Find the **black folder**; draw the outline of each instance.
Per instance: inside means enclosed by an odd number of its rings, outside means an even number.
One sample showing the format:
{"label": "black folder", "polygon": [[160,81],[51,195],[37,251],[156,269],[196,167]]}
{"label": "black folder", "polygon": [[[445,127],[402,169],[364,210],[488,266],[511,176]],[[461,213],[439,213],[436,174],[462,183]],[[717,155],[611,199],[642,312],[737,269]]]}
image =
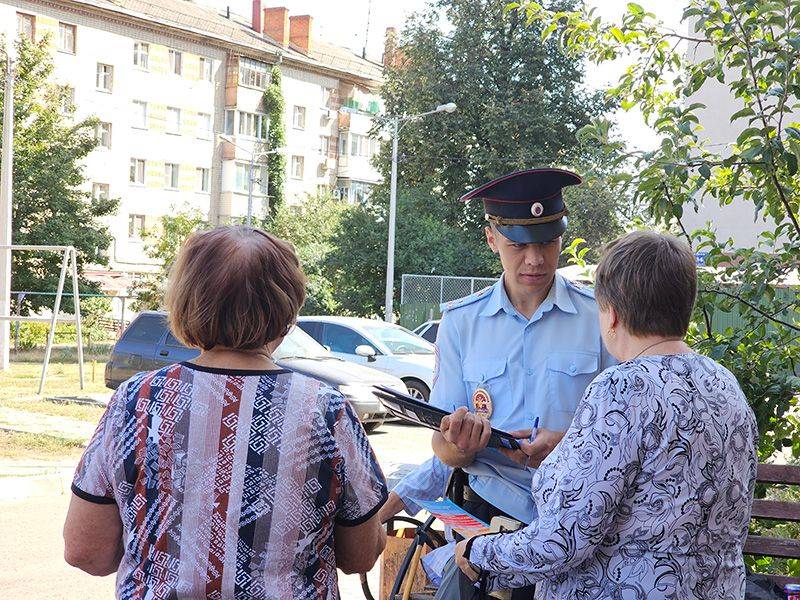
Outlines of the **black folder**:
{"label": "black folder", "polygon": [[[415,399],[408,395],[387,387],[375,385],[375,394],[391,414],[405,421],[421,425],[438,431],[443,417],[450,413]],[[520,449],[518,440],[506,432],[492,428],[488,446],[494,448],[503,448],[513,450]]]}

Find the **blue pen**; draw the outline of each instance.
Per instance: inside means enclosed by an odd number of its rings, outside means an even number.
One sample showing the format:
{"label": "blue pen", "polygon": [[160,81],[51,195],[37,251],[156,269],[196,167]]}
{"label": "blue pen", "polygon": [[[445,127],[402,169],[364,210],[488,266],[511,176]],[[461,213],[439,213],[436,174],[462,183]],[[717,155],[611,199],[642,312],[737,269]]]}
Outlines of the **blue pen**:
{"label": "blue pen", "polygon": [[[532,444],[538,434],[539,417],[537,416],[534,420],[533,427],[528,442]],[[529,455],[524,466],[527,468],[529,467],[530,457]]]}
{"label": "blue pen", "polygon": [[534,422],[531,434],[529,439],[529,443],[532,443],[535,439],[538,433],[539,417],[537,416],[534,420]]}

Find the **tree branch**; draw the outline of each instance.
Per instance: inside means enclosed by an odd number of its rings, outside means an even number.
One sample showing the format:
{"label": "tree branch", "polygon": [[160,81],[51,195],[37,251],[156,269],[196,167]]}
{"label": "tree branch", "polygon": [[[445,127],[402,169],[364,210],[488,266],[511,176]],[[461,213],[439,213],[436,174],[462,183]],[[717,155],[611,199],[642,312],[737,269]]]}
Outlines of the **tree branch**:
{"label": "tree branch", "polygon": [[[742,34],[742,42],[746,51],[748,68],[753,85],[753,91],[759,106],[761,119],[765,129],[769,127],[767,120],[764,106],[761,94],[758,88],[758,83],[754,67],[751,47],[749,39],[738,15],[731,5],[727,5]],[[781,201],[798,235],[800,235],[800,224],[792,209],[781,184],[777,177],[775,161],[773,153],[770,150],[770,163],[772,167],[769,175],[772,180],[781,199]]]}
{"label": "tree branch", "polygon": [[[712,318],[706,306],[702,306],[701,309],[703,313],[706,330],[706,335],[707,339],[712,339]],[[687,230],[679,217],[675,217],[681,230],[683,235],[686,239],[690,249],[694,254],[693,241]],[[667,184],[664,181],[663,188],[670,206],[674,207],[675,205],[668,188]]]}
{"label": "tree branch", "polygon": [[717,294],[726,296],[736,300],[747,306],[767,319],[771,321],[787,327],[795,331],[800,331],[800,327],[788,322],[784,321],[773,316],[735,294],[721,290],[713,289],[700,289],[701,292]]}

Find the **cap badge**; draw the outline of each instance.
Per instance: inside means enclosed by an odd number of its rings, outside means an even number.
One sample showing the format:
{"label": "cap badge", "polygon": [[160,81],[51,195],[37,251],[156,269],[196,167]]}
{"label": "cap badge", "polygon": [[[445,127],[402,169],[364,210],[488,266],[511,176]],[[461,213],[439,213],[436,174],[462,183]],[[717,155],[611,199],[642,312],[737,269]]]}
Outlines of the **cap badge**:
{"label": "cap badge", "polygon": [[538,202],[536,202],[532,204],[531,209],[531,214],[535,217],[539,217],[543,214],[544,210],[544,208],[542,204]]}
{"label": "cap badge", "polygon": [[475,391],[472,396],[472,403],[476,414],[480,415],[488,419],[491,417],[493,410],[492,398],[487,390],[479,387]]}

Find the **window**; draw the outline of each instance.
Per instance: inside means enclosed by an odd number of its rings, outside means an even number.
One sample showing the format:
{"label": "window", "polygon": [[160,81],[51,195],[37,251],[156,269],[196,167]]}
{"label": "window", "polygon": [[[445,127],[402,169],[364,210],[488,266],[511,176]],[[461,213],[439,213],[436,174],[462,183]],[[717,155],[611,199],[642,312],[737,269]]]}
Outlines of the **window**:
{"label": "window", "polygon": [[196,137],[203,139],[210,139],[212,136],[212,119],[210,114],[202,113],[198,113],[197,118],[197,128]]}
{"label": "window", "polygon": [[225,112],[225,117],[224,132],[228,135],[234,135],[234,129],[235,111],[228,108]]}
{"label": "window", "polygon": [[101,63],[97,63],[96,76],[96,88],[102,91],[111,92],[113,85],[113,66]]}
{"label": "window", "polygon": [[109,185],[101,183],[93,183],[92,190],[92,197],[96,200],[109,200]]}
{"label": "window", "polygon": [[133,56],[133,65],[147,71],[149,62],[149,44],[140,42],[134,43]]}
{"label": "window", "polygon": [[322,106],[328,108],[335,108],[335,104],[338,98],[338,90],[335,88],[326,88],[328,87],[322,89]]}
{"label": "window", "polygon": [[176,75],[181,75],[182,71],[182,53],[178,51],[170,49],[169,52],[169,56],[170,72]]}
{"label": "window", "polygon": [[178,135],[180,134],[180,124],[181,118],[180,109],[172,107],[167,107],[166,112],[167,117],[166,126],[166,133]]}
{"label": "window", "polygon": [[60,111],[62,115],[67,115],[71,113],[74,107],[75,97],[75,88],[68,86],[63,86],[62,97],[61,95]]}
{"label": "window", "polygon": [[177,189],[179,184],[179,165],[175,163],[165,163],[165,187],[169,189]]}
{"label": "window", "polygon": [[137,214],[129,214],[129,221],[128,234],[130,239],[141,240],[145,227],[145,215]]}
{"label": "window", "polygon": [[266,63],[249,59],[244,57],[240,57],[239,64],[239,85],[264,89],[266,88],[268,81],[268,67]]}
{"label": "window", "polygon": [[67,53],[76,54],[76,25],[59,22],[59,50]]}
{"label": "window", "polygon": [[35,41],[35,16],[23,13],[17,13],[17,28],[19,36],[33,42]]}
{"label": "window", "polygon": [[95,136],[98,141],[100,146],[104,148],[111,148],[111,135],[112,127],[111,123],[106,123],[102,122],[95,125]]}
{"label": "window", "polygon": [[337,352],[349,354],[355,354],[355,349],[360,345],[366,345],[375,348],[367,339],[355,331],[347,327],[337,324],[325,323],[323,330],[322,340],[322,344],[329,347],[332,352]]}
{"label": "window", "polygon": [[370,151],[371,146],[370,142],[370,138],[364,135],[350,133],[350,154],[353,156],[367,157],[371,156]]}
{"label": "window", "polygon": [[239,111],[238,118],[239,116],[238,134],[262,140],[267,138],[268,120],[267,115],[258,113],[251,113]]}
{"label": "window", "polygon": [[130,181],[131,183],[143,185],[145,182],[145,159],[131,158],[130,161]]}
{"label": "window", "polygon": [[306,112],[306,108],[301,106],[294,106],[293,111],[293,127],[297,129],[305,129]]}
{"label": "window", "polygon": [[142,129],[147,129],[147,103],[142,101],[135,100],[132,102],[133,108],[132,123],[132,127]]}
{"label": "window", "polygon": [[[164,332],[168,327],[163,316],[152,315],[140,315],[125,331],[123,338],[129,342],[136,342],[147,343],[152,349],[152,343],[158,342],[161,338]],[[144,215],[129,215],[140,217],[144,218]]]}
{"label": "window", "polygon": [[291,177],[298,179],[303,179],[304,167],[304,157],[300,156],[291,156]]}
{"label": "window", "polygon": [[339,144],[338,151],[340,156],[347,156],[347,148],[348,148],[347,144],[348,134],[344,133],[339,137]]}
{"label": "window", "polygon": [[210,59],[201,57],[199,60],[199,77],[201,80],[212,81],[212,60]]}
{"label": "window", "polygon": [[210,169],[206,168],[197,168],[198,191],[203,192],[210,192]]}
{"label": "window", "polygon": [[322,156],[328,156],[330,149],[330,136],[320,136],[319,154]]}
{"label": "window", "polygon": [[368,200],[371,194],[372,185],[368,183],[357,181],[351,181],[350,190],[352,194],[351,201],[358,204],[363,204]]}
{"label": "window", "polygon": [[[248,193],[250,165],[246,163],[236,163],[236,174],[235,185],[237,192]],[[259,193],[266,196],[267,188],[267,171],[266,166],[260,166],[256,165],[253,180],[253,193]]]}

